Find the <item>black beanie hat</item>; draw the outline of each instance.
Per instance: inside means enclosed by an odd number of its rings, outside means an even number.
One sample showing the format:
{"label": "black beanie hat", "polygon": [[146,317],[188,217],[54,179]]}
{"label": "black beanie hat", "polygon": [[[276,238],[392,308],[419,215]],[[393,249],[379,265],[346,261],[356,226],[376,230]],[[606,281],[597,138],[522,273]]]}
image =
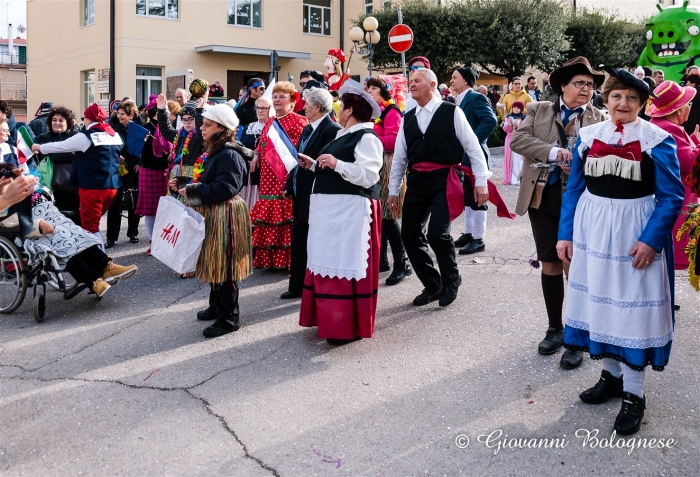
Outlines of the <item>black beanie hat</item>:
{"label": "black beanie hat", "polygon": [[480,74],[475,68],[471,67],[461,67],[456,69],[469,85],[472,87],[474,86],[477,79],[479,78]]}

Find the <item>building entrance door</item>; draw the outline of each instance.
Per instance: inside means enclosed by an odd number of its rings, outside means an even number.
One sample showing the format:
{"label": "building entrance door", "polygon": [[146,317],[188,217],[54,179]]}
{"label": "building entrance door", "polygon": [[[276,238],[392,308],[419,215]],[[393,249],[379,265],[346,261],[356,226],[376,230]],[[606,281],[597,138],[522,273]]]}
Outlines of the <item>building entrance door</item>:
{"label": "building entrance door", "polygon": [[265,79],[264,80],[266,84],[269,77],[269,72],[255,72],[235,70],[227,70],[227,90],[226,92],[229,99],[240,99],[239,92],[240,89],[245,87],[250,79],[257,77]]}

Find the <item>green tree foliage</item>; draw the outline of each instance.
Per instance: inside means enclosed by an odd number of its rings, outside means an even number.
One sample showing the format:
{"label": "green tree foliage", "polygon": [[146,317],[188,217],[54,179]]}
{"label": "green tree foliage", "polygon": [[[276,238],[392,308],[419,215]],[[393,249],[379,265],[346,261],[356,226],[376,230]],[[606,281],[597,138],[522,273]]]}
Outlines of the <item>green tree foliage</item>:
{"label": "green tree foliage", "polygon": [[[643,25],[620,20],[615,12],[579,10],[576,15],[564,8],[559,0],[466,0],[440,3],[436,0],[408,0],[402,6],[403,21],[414,31],[414,44],[406,54],[408,58],[419,55],[429,57],[432,67],[441,81],[447,81],[455,67],[466,64],[476,65],[487,72],[511,77],[522,74],[530,68],[550,71],[568,59],[577,56],[586,56],[594,66],[604,63],[618,67],[635,65],[639,54],[643,50],[645,42]],[[374,66],[385,69],[400,67],[400,55],[390,50],[387,39],[389,30],[398,22],[396,5],[371,14],[377,18],[382,39],[375,49]],[[354,20],[355,25],[361,26],[366,14]]]}
{"label": "green tree foliage", "polygon": [[644,49],[646,43],[644,23],[631,23],[622,19],[617,11],[604,9],[598,10],[578,9],[575,13],[571,11],[567,23],[566,34],[569,38],[570,47],[564,54],[567,60],[577,56],[584,56],[589,59],[592,66],[597,67],[601,64],[611,65],[615,67],[636,67],[640,52]]}

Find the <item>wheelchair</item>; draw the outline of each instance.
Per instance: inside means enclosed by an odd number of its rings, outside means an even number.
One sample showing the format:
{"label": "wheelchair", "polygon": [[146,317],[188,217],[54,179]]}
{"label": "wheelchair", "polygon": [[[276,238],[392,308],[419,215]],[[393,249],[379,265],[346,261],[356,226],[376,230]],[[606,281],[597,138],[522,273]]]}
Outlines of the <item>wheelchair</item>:
{"label": "wheelchair", "polygon": [[22,249],[23,240],[19,232],[14,233],[3,230],[0,233],[0,313],[7,314],[11,313],[21,306],[24,301],[28,288],[33,287],[33,315],[38,324],[45,320],[46,304],[46,293],[47,285],[55,290],[62,291],[64,300],[70,300],[87,288],[87,284],[79,284],[61,270],[54,256],[50,254],[45,258],[33,266],[28,265],[28,255]]}
{"label": "wheelchair", "polygon": [[[62,271],[54,255],[50,253],[45,258],[34,265],[29,265],[29,256],[24,250],[24,240],[18,227],[14,228],[0,227],[0,313],[5,314],[11,313],[21,306],[26,296],[28,288],[33,288],[33,313],[35,320],[39,323],[44,322],[46,309],[46,293],[47,285],[53,289],[62,292],[64,300],[70,300],[87,288],[88,284],[78,284],[69,274]],[[70,216],[73,212],[61,211],[65,216]],[[47,196],[53,203],[53,196],[48,192]]]}

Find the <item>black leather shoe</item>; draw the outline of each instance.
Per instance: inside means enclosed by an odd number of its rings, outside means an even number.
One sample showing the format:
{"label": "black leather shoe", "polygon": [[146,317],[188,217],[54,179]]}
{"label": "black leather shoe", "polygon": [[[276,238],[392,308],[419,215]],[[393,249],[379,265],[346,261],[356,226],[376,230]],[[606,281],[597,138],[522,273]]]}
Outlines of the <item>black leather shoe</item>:
{"label": "black leather shoe", "polygon": [[200,321],[208,321],[215,320],[216,318],[216,314],[215,309],[209,308],[208,309],[200,311],[197,314],[197,319]]}
{"label": "black leather shoe", "polygon": [[485,249],[485,245],[482,239],[475,239],[463,247],[459,249],[459,255],[465,255],[472,254],[484,251]]}
{"label": "black leather shoe", "polygon": [[106,249],[112,248],[115,245],[116,241],[114,240],[107,239],[107,240],[104,247]]}
{"label": "black leather shoe", "polygon": [[280,299],[295,299],[301,297],[301,294],[297,294],[290,291],[288,291],[281,294]]}
{"label": "black leather shoe", "polygon": [[431,292],[425,289],[424,289],[422,293],[416,297],[413,301],[413,306],[423,306],[428,304],[431,302],[439,299],[442,293],[442,288],[434,292]]}
{"label": "black leather shoe", "polygon": [[387,272],[391,270],[391,266],[389,262],[381,263],[380,261],[379,271],[380,273]]}
{"label": "black leather shoe", "polygon": [[623,382],[622,377],[613,377],[607,370],[603,370],[599,381],[595,386],[584,391],[579,396],[582,401],[588,404],[601,404],[606,402],[613,397],[623,397]]}
{"label": "black leather shoe", "polygon": [[138,236],[134,235],[136,236],[130,236],[130,243],[134,244],[139,242]]}
{"label": "black leather shoe", "polygon": [[460,285],[461,287],[462,280],[460,275],[457,282],[443,287],[442,293],[439,299],[439,306],[445,307],[449,305],[454,302],[457,297],[458,292]]}
{"label": "black leather shoe", "polygon": [[412,269],[410,265],[407,257],[394,262],[394,268],[391,275],[385,281],[386,285],[390,286],[395,285],[399,283],[405,278],[413,273]]}
{"label": "black leather shoe", "polygon": [[463,247],[474,240],[472,234],[470,233],[468,234],[462,234],[459,238],[454,241],[454,245],[459,248]]}
{"label": "black leather shoe", "polygon": [[625,435],[635,434],[640,428],[644,414],[645,406],[645,397],[640,397],[634,394],[628,392],[624,392],[622,398],[622,404],[621,409],[615,421],[614,429],[618,434]]}
{"label": "black leather shoe", "polygon": [[550,355],[555,353],[563,343],[563,331],[556,330],[555,328],[549,327],[547,331],[544,339],[539,343],[538,348],[538,353],[542,355]]}
{"label": "black leather shoe", "polygon": [[212,325],[208,327],[203,330],[203,334],[205,338],[212,338],[221,336],[238,330],[239,326],[231,323],[225,320],[221,320],[217,319]]}
{"label": "black leather shoe", "polygon": [[677,304],[674,304],[674,311],[679,311],[681,308],[681,306]]}
{"label": "black leather shoe", "polygon": [[354,337],[356,338],[344,340],[340,339],[330,339],[332,338],[326,339],[326,340],[329,345],[336,346],[340,346],[348,344],[357,341],[362,340],[362,338],[360,337]]}
{"label": "black leather shoe", "polygon": [[580,351],[573,351],[567,349],[563,354],[560,361],[560,366],[565,369],[569,370],[574,369],[581,365],[583,358],[583,353]]}

